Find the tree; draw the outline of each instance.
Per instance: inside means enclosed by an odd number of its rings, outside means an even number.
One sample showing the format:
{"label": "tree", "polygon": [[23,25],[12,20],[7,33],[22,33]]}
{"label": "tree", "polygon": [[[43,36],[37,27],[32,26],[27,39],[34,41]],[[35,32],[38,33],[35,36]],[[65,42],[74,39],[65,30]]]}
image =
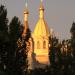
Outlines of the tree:
{"label": "tree", "polygon": [[71,37],[71,46],[73,51],[73,55],[75,59],[75,23],[74,21],[70,30],[72,36]]}
{"label": "tree", "polygon": [[[60,75],[61,73],[61,67],[62,63],[61,65],[62,59],[61,48],[61,44],[59,43],[59,39],[55,37],[51,37],[53,38],[50,38],[50,43],[51,45],[49,51],[50,49],[49,53],[50,65],[50,71],[52,75]],[[59,71],[59,72],[58,73],[58,71]]]}
{"label": "tree", "polygon": [[71,34],[71,43],[72,55],[73,60],[72,63],[72,67],[75,75],[75,21],[74,23],[73,21],[72,26],[70,30]]}
{"label": "tree", "polygon": [[50,37],[50,42],[51,46],[49,50],[50,50],[49,53],[50,58],[49,56],[50,59],[50,63],[52,64],[55,64],[56,57],[57,49],[56,48],[58,44],[58,39],[56,37],[52,37],[51,39]]}
{"label": "tree", "polygon": [[8,21],[7,14],[7,10],[2,4],[0,7],[0,71],[3,71],[4,72],[6,68],[7,54],[8,49],[7,44],[9,42],[8,35]]}
{"label": "tree", "polygon": [[12,74],[19,75],[17,74],[21,73],[16,70],[17,69],[16,66],[16,55],[17,45],[17,41],[18,39],[21,35],[21,30],[20,32],[21,29],[20,28],[22,24],[20,23],[22,22],[20,22],[18,17],[14,16],[11,21],[9,25],[9,44],[7,58],[7,71],[8,75],[14,75]]}
{"label": "tree", "polygon": [[17,62],[18,63],[19,63],[18,67],[21,68],[23,74],[25,74],[25,75],[29,73],[27,73],[28,71],[28,62],[27,57],[29,49],[28,45],[29,43],[29,39],[31,36],[31,34],[30,29],[27,29],[26,35],[20,38],[19,37],[18,44],[17,53],[16,51],[17,55],[16,53],[17,59],[16,58]]}
{"label": "tree", "polygon": [[7,10],[2,4],[0,7],[0,31],[5,31],[5,33],[8,32],[8,25],[7,27],[8,23],[7,12]]}
{"label": "tree", "polygon": [[22,24],[20,23],[22,22],[20,22],[18,17],[14,16],[11,21],[9,25],[9,34],[10,38],[13,42],[17,42],[17,41],[21,35],[21,29],[20,28]]}

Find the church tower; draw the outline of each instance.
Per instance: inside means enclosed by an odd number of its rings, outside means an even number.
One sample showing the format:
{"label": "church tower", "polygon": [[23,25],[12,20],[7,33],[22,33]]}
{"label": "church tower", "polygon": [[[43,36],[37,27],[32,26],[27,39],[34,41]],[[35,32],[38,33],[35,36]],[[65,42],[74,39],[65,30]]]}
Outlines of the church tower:
{"label": "church tower", "polygon": [[24,13],[24,29],[22,35],[22,37],[25,37],[28,27],[29,29],[28,24],[28,18],[29,12],[27,7],[27,3],[26,2]]}
{"label": "church tower", "polygon": [[[33,40],[31,36],[26,43],[26,47],[28,52],[27,55],[28,67],[28,69],[33,69],[33,64],[31,63],[33,63],[32,60],[33,60],[32,57],[33,43]],[[26,1],[24,13],[24,26],[22,27],[24,27],[22,35],[23,40],[25,40],[26,35],[28,28],[29,30],[28,19],[29,13],[28,9],[28,5]]]}
{"label": "church tower", "polygon": [[34,67],[36,68],[41,67],[39,68],[49,65],[49,55],[48,57],[49,49],[49,39],[50,33],[46,22],[44,18],[44,9],[45,11],[43,4],[43,0],[41,0],[40,4],[39,13],[39,19],[35,27],[33,34],[32,34],[34,45],[33,53],[35,54],[35,58],[37,62],[38,63],[35,63]]}

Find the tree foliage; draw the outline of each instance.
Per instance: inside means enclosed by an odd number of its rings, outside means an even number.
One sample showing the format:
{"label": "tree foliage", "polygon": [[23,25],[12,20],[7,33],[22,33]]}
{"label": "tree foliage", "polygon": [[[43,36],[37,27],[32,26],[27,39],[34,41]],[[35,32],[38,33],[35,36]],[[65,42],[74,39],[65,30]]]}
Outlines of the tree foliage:
{"label": "tree foliage", "polygon": [[74,21],[70,30],[71,34],[71,45],[74,57],[75,57],[75,23]]}
{"label": "tree foliage", "polygon": [[11,21],[9,25],[9,31],[10,39],[16,42],[17,42],[18,39],[21,35],[21,29],[20,28],[22,24],[20,23],[22,22],[20,22],[18,17],[14,16]]}
{"label": "tree foliage", "polygon": [[1,71],[0,73],[1,75],[1,73],[3,74],[5,73],[3,73],[2,72],[4,72],[6,68],[7,57],[7,53],[8,49],[7,47],[9,39],[8,38],[8,21],[7,14],[7,10],[2,4],[0,7],[0,71]]}

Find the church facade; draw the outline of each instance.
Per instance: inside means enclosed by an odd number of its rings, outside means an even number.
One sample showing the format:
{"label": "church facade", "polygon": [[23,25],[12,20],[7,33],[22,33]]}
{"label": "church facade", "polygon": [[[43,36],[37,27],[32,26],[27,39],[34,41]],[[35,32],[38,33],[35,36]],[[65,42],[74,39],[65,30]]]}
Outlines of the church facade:
{"label": "church facade", "polygon": [[[49,55],[48,57],[49,53],[49,45],[50,47],[49,41],[50,33],[49,28],[45,20],[44,15],[44,9],[45,11],[42,0],[40,3],[39,12],[39,18],[37,22],[34,30],[31,35],[31,38],[29,40],[29,44],[28,59],[29,69],[39,68],[43,68],[48,65],[50,64]],[[28,25],[28,18],[29,12],[27,6],[24,12],[24,28],[22,36],[25,36],[26,32],[26,30],[27,30],[29,26]]]}

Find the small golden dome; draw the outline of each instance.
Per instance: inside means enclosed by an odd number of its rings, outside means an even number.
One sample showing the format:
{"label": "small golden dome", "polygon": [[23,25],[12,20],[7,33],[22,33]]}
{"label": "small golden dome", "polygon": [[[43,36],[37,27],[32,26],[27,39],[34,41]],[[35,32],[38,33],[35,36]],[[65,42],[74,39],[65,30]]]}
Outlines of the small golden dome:
{"label": "small golden dome", "polygon": [[29,14],[29,12],[27,8],[26,8],[24,12],[24,14]]}

